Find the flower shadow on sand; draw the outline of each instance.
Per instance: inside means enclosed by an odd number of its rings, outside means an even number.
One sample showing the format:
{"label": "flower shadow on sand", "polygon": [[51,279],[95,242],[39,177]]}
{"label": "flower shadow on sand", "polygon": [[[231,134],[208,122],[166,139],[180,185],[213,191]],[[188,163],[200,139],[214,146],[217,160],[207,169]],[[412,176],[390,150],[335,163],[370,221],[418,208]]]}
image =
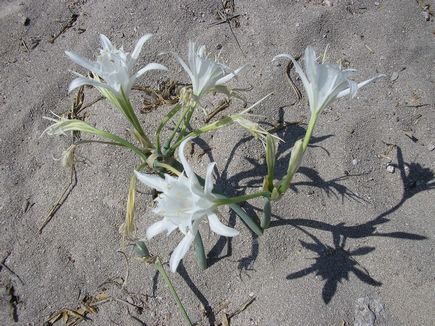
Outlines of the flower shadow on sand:
{"label": "flower shadow on sand", "polygon": [[[354,274],[363,282],[375,286],[380,286],[381,282],[371,277],[368,271],[356,261],[356,257],[369,254],[374,251],[376,247],[363,247],[352,250],[346,249],[346,240],[351,239],[360,239],[370,237],[386,237],[407,240],[421,241],[428,238],[422,235],[399,231],[391,232],[378,232],[377,227],[390,221],[387,216],[397,210],[409,199],[420,192],[435,190],[435,180],[433,171],[417,163],[404,163],[401,149],[397,146],[397,154],[398,162],[395,167],[399,170],[402,182],[403,192],[401,200],[395,205],[373,219],[361,224],[347,226],[345,223],[331,224],[321,221],[303,218],[287,219],[274,215],[275,219],[271,223],[270,228],[287,225],[296,228],[311,238],[314,242],[310,243],[300,240],[301,245],[306,249],[317,254],[312,265],[300,271],[292,273],[287,276],[289,280],[315,273],[326,280],[322,293],[325,303],[329,303],[335,294],[339,281],[347,280],[350,273]],[[225,257],[231,256],[231,239],[221,238],[209,253],[211,264]],[[253,270],[254,263],[258,255],[258,239],[256,235],[252,235],[251,248],[251,254],[239,260],[239,270]],[[329,232],[331,233],[333,245],[331,246],[324,244],[317,238],[306,230],[306,228]],[[304,184],[305,186],[328,187],[329,183],[323,180],[317,173],[318,178]],[[345,197],[352,199],[348,194],[353,193],[341,184],[339,188],[333,187],[328,191],[335,191]],[[243,207],[251,214],[258,209],[248,204]],[[235,224],[236,216],[230,215],[230,226]],[[224,249],[228,243],[226,255],[218,257]],[[300,186],[295,183],[295,187]]]}
{"label": "flower shadow on sand", "polygon": [[309,267],[294,273],[289,274],[287,277],[288,280],[299,278],[307,275],[311,273],[315,273],[326,281],[322,291],[322,298],[327,305],[331,300],[336,291],[338,283],[344,279],[348,281],[350,272],[352,273],[365,283],[374,286],[379,286],[383,284],[377,281],[371,277],[369,273],[363,266],[359,264],[355,257],[365,255],[375,250],[375,247],[362,247],[352,251],[346,250],[343,244],[337,247],[333,247],[323,244],[318,238],[299,227],[299,229],[313,239],[314,243],[309,243],[299,240],[302,246],[306,249],[316,253],[315,262]]}
{"label": "flower shadow on sand", "polygon": [[[380,286],[382,283],[372,278],[367,270],[356,261],[355,257],[365,255],[375,250],[375,247],[363,247],[350,251],[345,249],[347,239],[354,239],[378,236],[410,240],[423,240],[428,238],[421,235],[404,232],[396,232],[382,233],[377,231],[377,226],[389,222],[386,216],[394,212],[407,200],[422,191],[435,189],[434,174],[430,169],[422,167],[419,163],[404,163],[401,148],[397,147],[398,164],[396,166],[400,171],[404,192],[401,200],[394,206],[367,223],[353,226],[347,226],[343,223],[334,225],[319,221],[305,219],[277,220],[272,222],[271,226],[289,225],[294,227],[309,236],[315,242],[309,243],[300,240],[301,245],[306,249],[317,254],[312,265],[302,270],[287,275],[288,280],[299,278],[314,272],[326,281],[322,291],[322,297],[325,303],[329,303],[336,292],[337,286],[343,279],[348,280],[349,274],[353,273],[362,281],[373,286]],[[332,232],[333,247],[324,244],[313,235],[306,231],[303,227]],[[409,171],[407,175],[405,171],[406,166]]]}

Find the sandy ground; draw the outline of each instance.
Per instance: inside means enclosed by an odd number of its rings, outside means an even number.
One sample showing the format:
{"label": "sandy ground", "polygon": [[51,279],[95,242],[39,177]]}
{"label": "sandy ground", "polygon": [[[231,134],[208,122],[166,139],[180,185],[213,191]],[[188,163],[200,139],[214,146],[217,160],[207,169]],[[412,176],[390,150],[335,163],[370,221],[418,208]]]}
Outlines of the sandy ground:
{"label": "sandy ground", "polygon": [[[118,287],[127,270],[124,256],[116,251],[120,246],[119,226],[123,222],[129,178],[136,162],[132,154],[110,146],[83,146],[78,153],[93,163],[77,165],[78,183],[66,201],[40,235],[37,229],[69,180],[69,173],[54,159],[70,144],[71,138],[40,136],[49,123],[41,117],[70,110],[74,95],[67,95],[67,86],[72,77],[68,69],[81,70],[63,54],[69,48],[91,58],[97,50],[99,32],[128,49],[147,31],[156,35],[144,48],[139,65],[156,60],[170,67],[169,74],[151,73],[139,82],[153,86],[165,78],[188,81],[171,56],[156,56],[161,51],[185,52],[189,38],[204,44],[214,51],[222,46],[222,56],[232,68],[248,62],[252,68],[236,82],[239,87],[254,87],[246,96],[251,104],[272,90],[275,94],[257,110],[271,122],[307,120],[308,110],[304,99],[297,104],[284,76],[285,65],[270,62],[279,53],[300,54],[310,44],[320,52],[329,44],[329,58],[342,61],[357,69],[361,80],[383,72],[388,77],[362,90],[354,100],[342,99],[323,112],[315,133],[314,144],[297,175],[294,186],[274,208],[272,227],[258,239],[237,218],[223,210],[224,217],[242,233],[230,242],[202,230],[212,266],[200,273],[192,250],[172,278],[192,319],[202,325],[219,324],[223,312],[232,313],[251,297],[256,297],[253,303],[230,321],[232,325],[431,325],[435,322],[434,214],[434,125],[435,27],[432,18],[427,21],[417,0],[235,1],[239,26],[231,25],[245,55],[241,52],[227,23],[213,26],[220,1],[53,1],[3,0],[0,4],[0,122],[0,215],[0,325],[42,325],[50,315],[63,308],[77,309],[85,297],[104,292],[119,300],[100,304],[98,313],[89,315],[95,325],[182,325],[181,318],[161,278],[150,267],[130,257],[128,282],[123,290]],[[212,158],[221,174],[219,186],[229,194],[258,187],[265,170],[261,144],[239,128],[231,128],[203,138],[196,146],[191,161],[201,173]],[[126,136],[126,124],[108,104],[100,101],[89,110],[88,121]],[[287,142],[281,144],[278,165],[282,176],[292,144],[304,134],[305,125],[294,125],[278,134]],[[139,234],[158,217],[149,212],[152,201],[150,191],[141,186],[138,200]],[[158,237],[149,243],[151,250],[167,260],[180,235],[168,238]],[[147,130],[153,130],[166,107],[140,116]],[[97,92],[87,88],[85,102],[97,98]],[[386,171],[388,160],[381,155],[391,156],[394,173]],[[241,102],[234,102],[228,112],[240,110]],[[140,106],[142,94],[135,93],[135,106]],[[67,26],[52,44],[48,40]],[[434,1],[422,0],[421,3],[435,5]],[[76,20],[67,25],[74,13]],[[252,208],[262,203],[253,201]]]}

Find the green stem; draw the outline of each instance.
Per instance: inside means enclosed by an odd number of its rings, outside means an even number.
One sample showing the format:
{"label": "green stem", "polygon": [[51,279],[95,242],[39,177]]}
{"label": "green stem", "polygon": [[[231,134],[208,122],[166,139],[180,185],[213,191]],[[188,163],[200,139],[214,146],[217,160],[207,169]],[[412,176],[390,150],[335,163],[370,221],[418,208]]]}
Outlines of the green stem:
{"label": "green stem", "polygon": [[261,220],[261,228],[264,230],[268,228],[269,228],[270,224],[271,216],[271,206],[270,199],[266,197],[264,200],[263,218]]}
{"label": "green stem", "polygon": [[196,137],[204,133],[221,128],[228,125],[229,124],[234,122],[232,118],[230,117],[226,117],[219,120],[217,121],[207,125],[201,127],[192,131],[188,134],[183,137],[183,133],[180,132],[180,136],[177,140],[175,144],[171,147],[171,152],[175,151],[185,139],[192,137]]}
{"label": "green stem", "polygon": [[114,140],[120,144],[122,146],[126,147],[130,149],[143,159],[145,161],[147,160],[147,156],[142,152],[142,150],[130,143],[124,139],[120,137],[105,131],[101,130],[101,131],[100,135],[103,137]]}
{"label": "green stem", "polygon": [[186,110],[187,111],[187,115],[184,120],[184,124],[181,130],[180,135],[183,135],[187,129],[189,125],[191,119],[197,105],[197,102],[194,102],[194,105],[193,105]]}
{"label": "green stem", "polygon": [[176,124],[174,130],[171,135],[166,142],[164,146],[164,152],[167,151],[165,154],[173,155],[173,151],[176,150],[171,148],[171,143],[173,140],[177,132],[180,135],[176,138],[179,139],[182,137],[184,131],[183,130],[179,130],[181,124],[186,117],[186,115],[189,111],[190,109],[188,108],[184,110]]}
{"label": "green stem", "polygon": [[155,133],[156,139],[157,152],[160,154],[161,152],[160,135],[161,131],[164,127],[172,118],[179,110],[181,106],[179,105],[181,104],[176,104],[164,117],[161,122]]}
{"label": "green stem", "polygon": [[254,198],[261,197],[270,197],[270,195],[271,195],[269,191],[261,191],[250,194],[244,195],[234,197],[217,199],[215,202],[217,206],[233,204],[243,202]]}
{"label": "green stem", "polygon": [[199,266],[201,270],[205,270],[207,267],[207,262],[204,247],[203,243],[202,238],[199,232],[197,232],[194,242],[195,242],[195,249],[198,266]]}
{"label": "green stem", "polygon": [[309,122],[304,138],[302,148],[303,148],[303,152],[305,152],[307,148],[309,143],[315,126],[318,118],[318,113],[313,113],[310,118]]}
{"label": "green stem", "polygon": [[176,302],[185,321],[186,325],[191,326],[193,325],[176,291],[161,262],[159,258],[157,257],[154,264],[156,268],[162,276],[172,295],[172,296]]}
{"label": "green stem", "polygon": [[141,137],[142,137],[144,142],[147,146],[149,148],[153,148],[153,146],[151,142],[145,133],[135,113],[130,101],[129,100],[126,96],[123,90],[121,89],[122,94],[122,98],[118,99],[122,110],[125,114],[127,118],[138,132]]}

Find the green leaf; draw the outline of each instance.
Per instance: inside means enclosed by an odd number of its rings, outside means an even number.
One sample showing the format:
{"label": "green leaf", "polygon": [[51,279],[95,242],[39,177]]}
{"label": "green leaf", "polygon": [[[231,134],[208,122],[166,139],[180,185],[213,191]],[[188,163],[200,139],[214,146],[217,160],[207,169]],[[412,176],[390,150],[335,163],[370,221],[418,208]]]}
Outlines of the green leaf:
{"label": "green leaf", "polygon": [[246,213],[238,204],[229,204],[230,208],[237,214],[248,227],[249,229],[257,235],[260,236],[264,233],[263,232],[259,225],[255,222],[254,218],[253,218]]}
{"label": "green leaf", "polygon": [[264,190],[271,191],[272,191],[273,187],[274,173],[276,158],[276,146],[274,138],[269,134],[267,134],[266,139],[266,160],[268,175],[267,173],[266,185],[267,189]]}
{"label": "green leaf", "polygon": [[199,230],[196,235],[194,240],[195,246],[196,257],[198,265],[199,266],[201,270],[205,270],[207,267],[207,262],[204,247],[201,235],[200,236]]}

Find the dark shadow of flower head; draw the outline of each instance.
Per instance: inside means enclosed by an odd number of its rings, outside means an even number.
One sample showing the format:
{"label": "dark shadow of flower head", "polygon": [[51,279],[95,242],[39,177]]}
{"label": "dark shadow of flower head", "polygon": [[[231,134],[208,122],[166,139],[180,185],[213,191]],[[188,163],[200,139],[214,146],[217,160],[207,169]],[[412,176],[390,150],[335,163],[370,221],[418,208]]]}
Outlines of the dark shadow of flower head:
{"label": "dark shadow of flower head", "polygon": [[309,235],[316,241],[313,243],[309,243],[299,240],[301,244],[304,248],[317,254],[312,265],[299,271],[292,273],[287,276],[289,280],[298,278],[314,273],[326,281],[322,291],[322,297],[325,303],[328,304],[336,292],[338,284],[345,280],[349,281],[349,274],[352,273],[360,280],[365,283],[374,286],[379,286],[383,284],[377,281],[371,277],[369,273],[363,266],[359,264],[355,257],[365,255],[376,249],[373,247],[362,247],[352,251],[348,250],[341,246],[333,247],[323,244],[315,236]]}

